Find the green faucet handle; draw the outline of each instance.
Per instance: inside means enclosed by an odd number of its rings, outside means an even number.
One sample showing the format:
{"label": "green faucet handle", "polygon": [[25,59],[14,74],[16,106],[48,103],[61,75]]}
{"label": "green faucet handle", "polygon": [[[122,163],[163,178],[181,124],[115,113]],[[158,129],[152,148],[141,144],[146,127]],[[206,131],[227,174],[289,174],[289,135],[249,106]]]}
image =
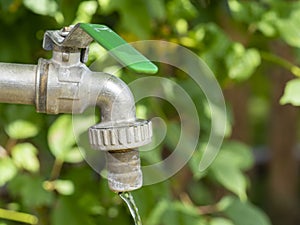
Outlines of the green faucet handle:
{"label": "green faucet handle", "polygon": [[116,33],[108,27],[104,25],[96,24],[79,23],[74,26],[67,27],[59,31],[47,31],[45,34],[43,46],[45,50],[50,50],[54,49],[53,45],[61,47],[80,48],[85,49],[94,40],[106,49],[115,58],[122,64],[132,70],[136,72],[152,74],[156,73],[158,70],[157,66],[148,60],[148,59],[129,44]]}
{"label": "green faucet handle", "polygon": [[87,33],[97,42],[106,49],[121,63],[134,71],[139,72],[153,74],[157,72],[158,70],[157,66],[151,62],[143,55],[130,45],[116,33],[108,27],[104,25],[94,24],[90,24],[82,23],[78,26]]}

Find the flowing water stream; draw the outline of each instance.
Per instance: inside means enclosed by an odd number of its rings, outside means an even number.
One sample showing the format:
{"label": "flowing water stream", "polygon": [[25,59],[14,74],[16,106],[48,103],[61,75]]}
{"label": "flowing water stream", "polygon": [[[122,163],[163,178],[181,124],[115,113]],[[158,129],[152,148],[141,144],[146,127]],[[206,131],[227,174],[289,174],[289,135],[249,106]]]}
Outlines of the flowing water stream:
{"label": "flowing water stream", "polygon": [[119,195],[127,205],[134,220],[135,224],[136,225],[142,225],[142,222],[139,214],[138,209],[134,201],[132,194],[129,192],[121,192],[123,193],[119,193]]}

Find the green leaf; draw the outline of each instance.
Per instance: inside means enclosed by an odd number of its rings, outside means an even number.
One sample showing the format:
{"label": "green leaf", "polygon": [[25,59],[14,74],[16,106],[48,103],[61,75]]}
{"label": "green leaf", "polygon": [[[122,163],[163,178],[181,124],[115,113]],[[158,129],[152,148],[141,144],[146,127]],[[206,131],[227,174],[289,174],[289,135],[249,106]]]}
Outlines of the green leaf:
{"label": "green leaf", "polygon": [[172,224],[176,225],[187,224],[200,224],[203,220],[203,219],[199,213],[198,208],[193,205],[189,204],[184,204],[186,203],[176,201],[172,201],[169,205],[169,208],[167,212],[164,216],[163,218],[164,224]]}
{"label": "green leaf", "polygon": [[69,180],[56,180],[52,182],[56,191],[61,194],[64,195],[72,195],[74,193],[75,189],[73,182]]}
{"label": "green leaf", "polygon": [[216,163],[220,163],[227,162],[231,166],[244,170],[250,169],[253,166],[254,162],[254,158],[252,153],[250,147],[240,142],[236,141],[226,141],[228,142],[224,142],[222,147],[218,155],[215,160]]}
{"label": "green leaf", "polygon": [[220,151],[210,168],[210,170],[214,176],[215,179],[223,186],[237,195],[243,200],[247,199],[246,191],[247,185],[247,180],[246,175],[243,174],[242,170],[250,169],[253,165],[254,160],[251,151],[249,147],[239,142],[234,141],[230,141],[223,144],[223,145]]}
{"label": "green leaf", "polygon": [[36,147],[29,143],[21,143],[23,144],[18,144],[13,147],[12,150],[12,157],[15,164],[20,168],[22,168],[31,172],[36,172],[39,170],[40,166],[39,161],[37,157],[38,149],[37,151]]}
{"label": "green leaf", "polygon": [[235,225],[271,225],[271,223],[269,219],[264,212],[252,204],[248,202],[243,202],[236,198],[232,196],[228,196],[224,198],[223,198],[218,205],[220,209],[228,218],[232,220]]}
{"label": "green leaf", "polygon": [[214,200],[214,195],[215,195],[212,191],[211,193],[211,188],[203,182],[200,182],[196,180],[194,181],[189,183],[188,190],[189,195],[192,200],[193,200],[194,204],[199,205],[207,205],[211,204]]}
{"label": "green leaf", "polygon": [[208,65],[211,68],[218,78],[227,79],[227,75],[223,73],[226,69],[224,63],[224,55],[227,55],[230,49],[232,42],[220,27],[213,23],[207,23],[204,25],[202,25],[193,30],[196,30],[195,36],[197,43],[197,48],[201,47],[200,48],[200,56]]}
{"label": "green leaf", "polygon": [[232,48],[225,60],[227,68],[228,68],[228,76],[232,79],[238,80],[240,81],[248,79],[254,72],[261,62],[261,60],[259,52],[255,49],[248,49],[246,50],[241,44],[237,43],[235,43]]}
{"label": "green leaf", "polygon": [[143,39],[149,38],[151,29],[151,19],[149,10],[144,0],[121,0],[117,1],[107,0],[98,0],[100,5],[100,10],[103,10],[104,14],[110,13],[115,11],[119,13],[121,18],[119,25],[123,27],[133,34]]}
{"label": "green leaf", "polygon": [[287,83],[285,89],[284,94],[281,98],[280,100],[280,104],[287,104],[289,103],[295,106],[300,106],[300,78],[296,79],[294,79],[288,82]]}
{"label": "green leaf", "polygon": [[[112,0],[98,0],[98,3],[100,7],[100,11],[104,14],[109,14],[113,12],[118,6],[117,7],[117,2],[116,2]],[[120,3],[123,4],[123,3],[124,2]]]}
{"label": "green leaf", "polygon": [[194,18],[198,15],[198,11],[191,2],[192,1],[186,0],[174,0],[167,3],[167,12],[169,13],[168,18],[177,20],[179,18],[186,19],[190,19]]}
{"label": "green leaf", "polygon": [[24,205],[28,207],[33,207],[35,208],[41,206],[47,206],[52,204],[54,199],[54,196],[52,192],[48,192],[43,188],[43,184],[44,182],[42,178],[38,176],[33,176],[26,174],[22,174],[17,176],[9,183],[9,190],[12,195],[16,197],[21,197],[21,200]]}
{"label": "green leaf", "polygon": [[276,21],[276,25],[279,31],[280,35],[284,40],[285,42],[291,46],[300,48],[300,34],[299,27],[300,19],[299,15],[300,11],[299,9],[297,10],[293,10],[290,17],[287,19],[280,19]]}
{"label": "green leaf", "polygon": [[159,225],[162,217],[168,209],[169,207],[169,202],[164,199],[158,202],[158,203],[154,208],[150,214],[148,218],[147,223],[149,225]]}
{"label": "green leaf", "polygon": [[147,224],[149,225],[170,224],[180,225],[181,224],[201,224],[202,220],[202,218],[199,214],[199,212],[198,208],[190,204],[185,204],[181,202],[177,201],[170,201],[166,199],[165,199],[156,204],[156,205],[151,212],[147,220]]}
{"label": "green leaf", "polygon": [[144,4],[146,4],[148,8],[148,10],[150,14],[151,18],[159,20],[161,20],[165,19],[166,15],[166,11],[164,1],[162,0],[154,0],[150,1],[146,0]]}
{"label": "green leaf", "polygon": [[0,158],[0,186],[2,186],[12,179],[14,178],[17,173],[17,169],[13,162],[11,158],[7,157],[3,157],[5,158]]}
{"label": "green leaf", "polygon": [[199,169],[199,165],[203,156],[203,153],[205,149],[206,143],[202,143],[198,145],[200,145],[200,148],[196,150],[191,158],[188,163],[193,173],[194,178],[198,180],[199,180],[205,176],[207,175],[207,170],[201,171]]}
{"label": "green leaf", "polygon": [[[151,222],[152,220],[151,218],[150,220],[152,214],[160,213],[160,211],[163,211],[164,206],[160,206],[163,209],[159,210],[161,209],[156,210],[156,213],[154,213],[156,207],[161,204],[163,205],[166,203],[160,203],[162,202],[166,202],[169,197],[169,188],[170,190],[169,182],[163,182],[159,183],[155,184],[157,185],[146,186],[141,189],[137,190],[132,193],[134,197],[136,204],[139,208],[139,211],[143,220],[144,217],[147,221],[146,216]],[[107,182],[105,181],[101,183],[103,184],[104,183],[103,187],[102,192],[106,193],[106,196],[110,197],[109,196],[106,192],[110,192],[107,188]],[[156,218],[155,214],[153,220],[156,220]],[[161,199],[162,200],[157,202],[157,199]]]}
{"label": "green leaf", "polygon": [[58,6],[55,0],[23,0],[23,4],[30,10],[37,14],[42,15],[46,15],[53,16],[55,13],[58,7]]}
{"label": "green leaf", "polygon": [[72,24],[73,20],[74,22],[74,18],[76,15],[76,13],[78,9],[78,7],[81,2],[81,0],[72,0],[72,2],[71,2],[68,0],[60,0],[59,3],[59,8],[63,16],[64,20],[64,24]]}
{"label": "green leaf", "polygon": [[69,115],[63,115],[58,118],[52,125],[49,130],[48,137],[48,142],[50,149],[50,150],[55,157],[60,159],[64,161],[66,157],[66,156],[71,150],[75,144],[76,142],[73,132],[72,121],[72,117]]}
{"label": "green leaf", "polygon": [[243,2],[235,0],[229,0],[228,3],[231,13],[235,20],[251,24],[252,23],[255,21],[258,21],[264,12],[266,11],[262,4],[255,2],[250,2],[252,1],[247,2]]}
{"label": "green leaf", "polygon": [[227,219],[223,218],[214,218],[210,220],[209,225],[236,225],[234,224],[233,223],[233,222]]}
{"label": "green leaf", "polygon": [[247,182],[246,177],[238,168],[228,165],[231,162],[226,162],[222,163],[213,163],[211,166],[211,170],[216,180],[227,189],[231,191],[237,195],[242,200],[246,200],[247,198],[246,190],[247,186]]}
{"label": "green leaf", "polygon": [[262,18],[257,24],[257,28],[267,37],[273,37],[277,34],[277,30],[275,24],[277,20],[278,22],[278,16],[276,12],[271,10],[272,11],[267,11],[262,17]]}
{"label": "green leaf", "polygon": [[73,23],[74,24],[81,22],[86,23],[90,23],[94,14],[96,13],[98,5],[96,1],[84,1],[79,4],[77,12],[77,17]]}
{"label": "green leaf", "polygon": [[31,122],[23,120],[17,120],[8,124],[8,125],[5,129],[6,132],[10,138],[15,139],[24,139],[33,137],[37,135],[39,131],[39,129],[36,125]]}
{"label": "green leaf", "polygon": [[[204,37],[203,41],[199,40],[199,41],[203,42],[204,48],[204,56],[206,55],[210,55],[213,57],[218,58],[222,58],[224,57],[224,53],[227,52],[232,43],[229,39],[228,37],[220,27],[213,23],[208,23],[203,26],[196,27],[195,30],[199,32],[200,31],[200,38],[203,38],[202,36],[204,35]],[[204,29],[204,33],[205,34],[201,34],[203,31],[201,32],[202,27]]]}
{"label": "green leaf", "polygon": [[66,152],[65,156],[64,157],[64,161],[68,163],[79,163],[84,161],[85,154],[84,150],[78,147],[75,147],[70,150],[71,151]]}
{"label": "green leaf", "polygon": [[266,21],[260,21],[257,25],[258,29],[267,37],[274,37],[276,33],[276,30],[272,24]]}
{"label": "green leaf", "polygon": [[56,206],[53,210],[51,221],[51,225],[63,225],[67,224],[78,225],[84,225],[82,224],[89,225],[96,225],[91,220],[84,209],[80,208],[74,199],[73,199],[69,197],[60,197],[57,202]]}

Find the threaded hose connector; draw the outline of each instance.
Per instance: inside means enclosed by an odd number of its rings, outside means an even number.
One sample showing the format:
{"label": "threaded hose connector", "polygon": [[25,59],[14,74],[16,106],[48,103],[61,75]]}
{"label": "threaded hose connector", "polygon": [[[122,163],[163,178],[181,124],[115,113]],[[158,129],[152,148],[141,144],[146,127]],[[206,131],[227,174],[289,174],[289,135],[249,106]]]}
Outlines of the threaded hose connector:
{"label": "threaded hose connector", "polygon": [[105,122],[98,124],[94,126],[89,129],[89,135],[90,143],[93,149],[100,150],[108,151],[128,149],[133,149],[138,147],[143,146],[151,142],[152,134],[152,125],[151,121],[138,119],[131,122],[113,123],[115,122]]}
{"label": "threaded hose connector", "polygon": [[89,129],[89,138],[92,148],[98,150],[106,151],[106,158],[108,174],[108,181],[110,189],[115,192],[122,192],[136,190],[142,186],[142,172],[141,170],[139,153],[137,149],[139,147],[147,144],[151,142],[152,134],[152,126],[151,121],[137,119],[136,121],[118,123],[114,122],[104,122],[94,126]]}

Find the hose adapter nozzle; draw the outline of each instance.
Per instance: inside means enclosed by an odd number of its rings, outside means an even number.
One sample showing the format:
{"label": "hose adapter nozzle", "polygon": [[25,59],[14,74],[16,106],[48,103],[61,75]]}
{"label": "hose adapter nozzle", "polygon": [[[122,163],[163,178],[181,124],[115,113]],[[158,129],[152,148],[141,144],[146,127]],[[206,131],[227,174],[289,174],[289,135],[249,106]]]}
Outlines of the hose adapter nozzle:
{"label": "hose adapter nozzle", "polygon": [[108,181],[110,189],[115,192],[122,192],[135,190],[141,187],[143,181],[139,153],[137,149],[139,147],[147,144],[151,142],[152,134],[152,126],[151,121],[137,119],[132,122],[124,122],[120,123],[112,122],[104,122],[94,126],[89,129],[89,138],[92,148],[99,150],[106,151],[106,155],[108,175]]}

